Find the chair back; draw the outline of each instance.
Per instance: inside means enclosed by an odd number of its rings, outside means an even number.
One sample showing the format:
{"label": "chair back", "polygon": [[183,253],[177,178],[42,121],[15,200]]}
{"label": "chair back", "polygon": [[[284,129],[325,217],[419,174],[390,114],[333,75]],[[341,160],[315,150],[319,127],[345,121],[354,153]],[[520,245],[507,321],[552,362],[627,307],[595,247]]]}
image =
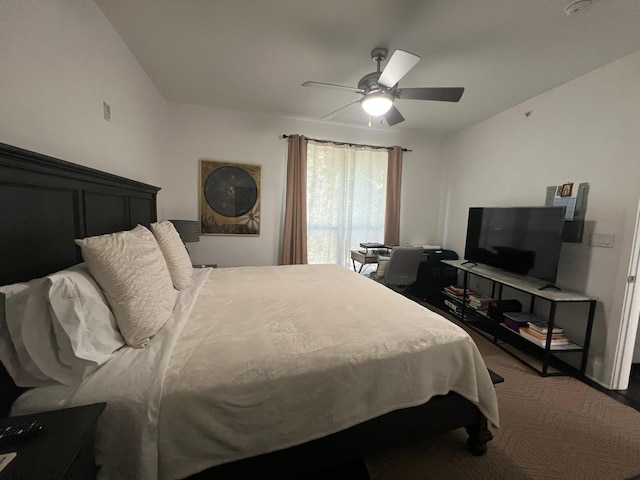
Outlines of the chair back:
{"label": "chair back", "polygon": [[394,247],[391,252],[384,274],[384,283],[389,286],[406,287],[416,282],[419,267],[423,257],[423,247]]}

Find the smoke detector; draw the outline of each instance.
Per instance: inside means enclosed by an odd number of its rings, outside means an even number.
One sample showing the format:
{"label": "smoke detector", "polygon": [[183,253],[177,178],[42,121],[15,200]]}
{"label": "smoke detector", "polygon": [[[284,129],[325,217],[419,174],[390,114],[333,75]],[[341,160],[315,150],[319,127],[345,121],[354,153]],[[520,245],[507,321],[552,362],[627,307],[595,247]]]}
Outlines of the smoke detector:
{"label": "smoke detector", "polygon": [[571,3],[565,7],[564,11],[567,16],[569,16],[586,11],[593,2],[590,0],[578,0]]}

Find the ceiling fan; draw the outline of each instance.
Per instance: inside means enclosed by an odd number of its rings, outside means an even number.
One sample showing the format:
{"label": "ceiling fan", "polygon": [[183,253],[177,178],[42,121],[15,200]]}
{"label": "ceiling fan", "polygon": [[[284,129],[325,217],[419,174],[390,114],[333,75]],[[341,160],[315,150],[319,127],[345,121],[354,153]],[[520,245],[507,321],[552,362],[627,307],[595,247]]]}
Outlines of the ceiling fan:
{"label": "ceiling fan", "polygon": [[346,105],[322,117],[322,119],[331,119],[355,105],[360,103],[363,109],[372,117],[383,117],[391,127],[405,120],[394,104],[396,99],[424,100],[458,102],[464,92],[464,88],[458,87],[433,87],[411,88],[398,88],[398,83],[417,63],[421,59],[417,55],[401,50],[395,50],[384,69],[380,71],[380,64],[387,58],[388,52],[387,48],[378,47],[371,50],[371,57],[377,64],[377,70],[362,77],[358,83],[358,87],[353,87],[328,83],[308,81],[304,82],[302,86],[338,89],[360,94],[362,98]]}

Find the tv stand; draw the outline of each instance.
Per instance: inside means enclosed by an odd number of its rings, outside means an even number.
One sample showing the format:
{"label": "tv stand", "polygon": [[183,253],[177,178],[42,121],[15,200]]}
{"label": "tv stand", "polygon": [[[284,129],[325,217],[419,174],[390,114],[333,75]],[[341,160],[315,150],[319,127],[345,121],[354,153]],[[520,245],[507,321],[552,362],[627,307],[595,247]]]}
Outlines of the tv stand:
{"label": "tv stand", "polygon": [[[586,369],[596,304],[596,299],[580,293],[560,289],[554,285],[522,275],[515,274],[481,264],[469,265],[469,262],[458,260],[441,260],[442,263],[455,268],[463,274],[462,296],[457,297],[444,290],[445,305],[454,306],[450,312],[465,324],[492,339],[495,344],[543,377],[574,374],[580,378],[584,377]],[[473,308],[468,302],[469,280],[472,275],[489,280],[491,284],[491,298],[499,303],[503,298],[503,288],[508,287],[529,297],[529,313],[540,311],[540,308],[534,310],[535,302],[540,300],[548,302],[549,308],[546,318],[549,333],[540,346],[498,320],[489,317],[487,310]],[[560,303],[587,304],[588,312],[585,322],[584,335],[580,334],[580,328],[572,323],[579,320],[579,315],[566,316],[566,322],[572,322],[570,330],[573,336],[578,336],[583,338],[571,338],[568,345],[551,345],[552,333],[556,318],[556,308]],[[571,354],[581,355],[579,368],[573,366],[558,356]],[[541,366],[531,363],[521,352],[529,353],[541,362]],[[551,363],[554,371],[548,371]]]}

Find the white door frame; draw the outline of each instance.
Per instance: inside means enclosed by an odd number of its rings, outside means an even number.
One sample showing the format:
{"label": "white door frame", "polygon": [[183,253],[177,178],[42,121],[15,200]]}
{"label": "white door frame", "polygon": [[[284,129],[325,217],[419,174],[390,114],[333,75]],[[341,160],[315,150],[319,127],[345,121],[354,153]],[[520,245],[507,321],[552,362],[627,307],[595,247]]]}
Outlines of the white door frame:
{"label": "white door frame", "polygon": [[640,315],[640,281],[638,277],[640,270],[640,202],[637,213],[634,236],[628,273],[628,277],[623,304],[621,324],[614,361],[613,376],[611,383],[611,390],[626,390],[628,386]]}

